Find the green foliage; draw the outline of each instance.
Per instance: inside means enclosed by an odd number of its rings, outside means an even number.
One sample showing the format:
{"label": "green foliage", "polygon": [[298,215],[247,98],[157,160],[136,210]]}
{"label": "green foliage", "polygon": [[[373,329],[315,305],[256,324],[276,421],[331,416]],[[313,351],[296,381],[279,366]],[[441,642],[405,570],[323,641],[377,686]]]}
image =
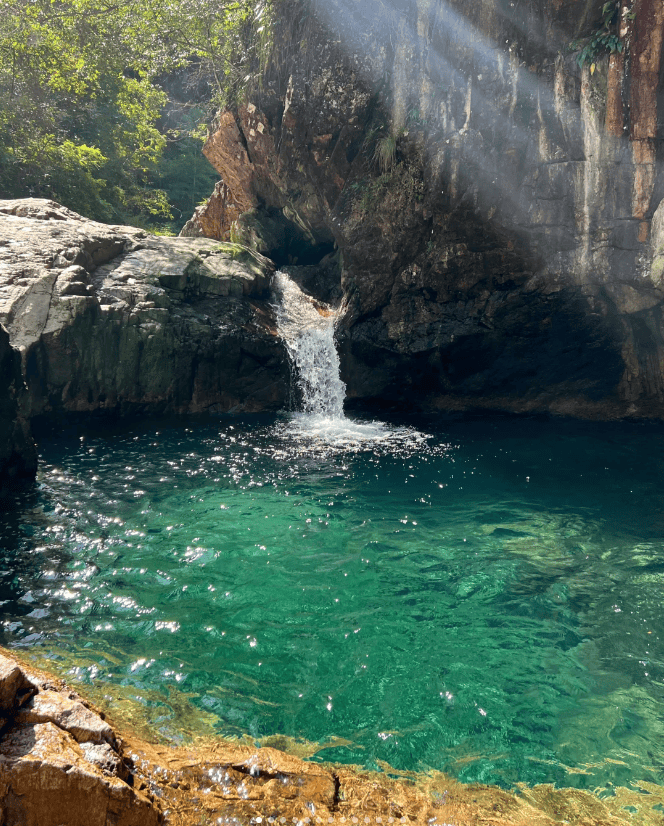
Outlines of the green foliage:
{"label": "green foliage", "polygon": [[399,142],[409,134],[409,130],[418,130],[423,128],[426,122],[419,109],[413,108],[407,113],[405,125],[402,129],[395,130],[394,126],[387,125],[379,119],[375,119],[366,130],[363,145],[363,150],[365,154],[381,175],[387,174],[397,166],[399,161]]}
{"label": "green foliage", "polygon": [[396,161],[397,141],[396,136],[390,133],[377,139],[374,150],[374,160],[382,174],[387,173],[395,165]]}
{"label": "green foliage", "polygon": [[[195,65],[215,87],[213,105],[224,105],[236,99],[261,57],[253,52],[265,47],[270,14],[267,0],[256,9],[250,0],[0,0],[0,197],[40,196],[53,198],[90,217],[149,226],[172,219],[172,209],[167,192],[172,187],[175,212],[189,210],[193,200],[200,201],[202,185],[209,194],[212,175],[201,158],[188,183],[188,201],[181,192],[187,174],[183,168],[201,149],[193,134],[207,114],[200,109],[174,139],[161,120],[167,98],[159,83],[174,73]],[[257,19],[263,28],[257,48],[251,35]]]}
{"label": "green foliage", "polygon": [[97,147],[91,147],[84,144],[77,144],[67,139],[60,144],[56,144],[52,136],[47,134],[39,146],[37,155],[40,159],[41,168],[40,172],[44,188],[47,192],[61,194],[62,199],[70,203],[76,203],[79,210],[94,212],[98,203],[104,203],[105,182],[98,175],[100,170],[105,166],[107,159]]}
{"label": "green foliage", "polygon": [[622,53],[624,46],[617,32],[619,21],[620,2],[616,0],[609,0],[602,6],[602,25],[591,35],[587,38],[575,41],[569,46],[573,50],[581,49],[576,59],[579,66],[589,65],[591,74],[594,73],[597,60],[605,54]]}
{"label": "green foliage", "polygon": [[179,135],[170,136],[155,178],[156,185],[167,193],[172,207],[173,218],[169,225],[173,232],[178,232],[200,203],[209,196],[218,180],[218,175],[202,153],[200,141],[184,130]]}
{"label": "green foliage", "polygon": [[397,161],[397,154],[398,138],[402,135],[401,131],[398,135],[381,120],[377,119],[367,126],[363,143],[363,150],[370,163],[376,167],[382,176],[393,168]]}

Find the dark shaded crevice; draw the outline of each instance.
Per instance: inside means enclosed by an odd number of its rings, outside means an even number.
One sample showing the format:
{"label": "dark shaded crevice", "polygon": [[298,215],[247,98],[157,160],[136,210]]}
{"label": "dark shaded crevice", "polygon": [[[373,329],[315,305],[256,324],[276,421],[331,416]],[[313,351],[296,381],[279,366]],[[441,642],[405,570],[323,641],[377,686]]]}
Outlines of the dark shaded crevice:
{"label": "dark shaded crevice", "polygon": [[238,239],[272,260],[278,268],[290,265],[304,266],[317,265],[327,256],[334,251],[334,241],[332,237],[318,237],[299,226],[297,222],[285,216],[281,209],[262,206],[243,214],[241,218]]}
{"label": "dark shaded crevice", "polygon": [[308,248],[301,248],[297,243],[288,245],[289,252],[286,256],[286,260],[281,260],[273,259],[278,266],[282,266],[292,262],[302,266],[318,265],[323,259],[334,251],[334,242],[324,243]]}
{"label": "dark shaded crevice", "polygon": [[231,109],[234,117],[235,123],[239,133],[241,144],[247,154],[250,163],[253,164],[254,162],[251,153],[250,148],[243,130],[243,127],[238,113],[235,109]]}
{"label": "dark shaded crevice", "polygon": [[334,793],[331,811],[339,811],[339,804],[341,800],[341,783],[339,777],[335,772],[332,775],[334,783]]}

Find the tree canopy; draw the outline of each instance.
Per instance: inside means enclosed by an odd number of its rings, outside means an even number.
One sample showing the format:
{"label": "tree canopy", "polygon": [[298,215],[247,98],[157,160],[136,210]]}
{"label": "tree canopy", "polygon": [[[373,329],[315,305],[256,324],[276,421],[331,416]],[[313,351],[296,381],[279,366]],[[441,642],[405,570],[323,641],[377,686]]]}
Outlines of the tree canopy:
{"label": "tree canopy", "polygon": [[[173,206],[165,189],[170,185],[183,189],[176,170],[186,175],[183,157],[193,154],[196,125],[205,115],[205,104],[219,105],[230,102],[254,65],[251,33],[267,9],[248,0],[0,0],[0,197],[49,196],[97,220],[155,225],[170,220]],[[179,74],[204,76],[209,89],[202,107],[184,106],[180,117],[174,116],[167,92],[171,79]],[[209,193],[214,173],[197,171],[199,184]]]}

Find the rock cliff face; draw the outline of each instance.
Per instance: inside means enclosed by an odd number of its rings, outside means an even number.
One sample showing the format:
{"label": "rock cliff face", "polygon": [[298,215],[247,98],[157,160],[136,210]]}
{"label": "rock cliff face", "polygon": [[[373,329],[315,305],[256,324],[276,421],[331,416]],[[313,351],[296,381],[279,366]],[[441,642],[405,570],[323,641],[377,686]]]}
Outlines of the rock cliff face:
{"label": "rock cliff face", "polygon": [[19,479],[33,477],[36,470],[37,457],[35,446],[30,435],[28,422],[22,414],[20,405],[24,396],[23,383],[19,354],[10,344],[9,334],[0,324],[0,492],[10,490]]}
{"label": "rock cliff face", "polygon": [[[282,408],[288,392],[288,368],[285,353],[274,330],[270,308],[266,302],[273,266],[269,260],[241,246],[210,241],[151,237],[136,228],[107,226],[88,221],[54,203],[29,200],[0,202],[0,320],[9,332],[12,344],[20,351],[24,378],[28,388],[24,408],[30,418],[67,412],[104,410],[131,413],[256,411]],[[7,365],[11,355],[0,353]],[[7,345],[0,332],[0,346]]]}
{"label": "rock cliff face", "polygon": [[413,402],[440,408],[487,407],[514,410],[547,410],[592,417],[664,415],[663,219],[655,217],[664,192],[661,164],[664,5],[654,0],[622,0],[608,18],[607,29],[616,39],[613,52],[601,46],[579,67],[576,56],[604,26],[601,6],[579,0],[448,2],[410,0],[392,5],[373,0],[356,9],[339,2],[294,2],[285,5],[262,90],[233,112],[224,112],[204,151],[224,179],[209,202],[191,221],[186,231],[222,238],[235,231],[246,235],[246,213],[284,216],[301,243],[327,253],[332,242],[342,251],[344,310],[340,333],[344,376],[352,396]]}

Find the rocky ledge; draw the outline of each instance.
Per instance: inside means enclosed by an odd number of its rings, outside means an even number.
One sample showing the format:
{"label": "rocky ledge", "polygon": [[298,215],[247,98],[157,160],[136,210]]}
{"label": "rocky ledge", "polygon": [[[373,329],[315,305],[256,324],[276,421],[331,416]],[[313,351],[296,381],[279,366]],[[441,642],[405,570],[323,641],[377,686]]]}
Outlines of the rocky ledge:
{"label": "rocky ledge", "polygon": [[439,773],[364,772],[353,767],[308,762],[277,748],[218,741],[177,748],[148,743],[127,732],[120,733],[97,710],[57,678],[24,665],[5,650],[0,655],[0,817],[1,826],[201,826],[205,824],[285,824],[386,824],[480,826],[548,826],[563,822],[580,826],[623,826],[628,823],[653,823],[661,821],[662,794],[659,787],[616,789],[614,796],[602,801],[588,792],[542,786],[521,789],[518,795],[488,786],[463,786]]}
{"label": "rocky ledge", "polygon": [[151,795],[142,793],[135,788],[130,763],[124,758],[122,742],[107,722],[76,694],[54,678],[22,667],[10,657],[0,655],[0,716],[2,723],[0,734],[0,822],[5,826],[93,826],[156,826],[163,818]]}
{"label": "rocky ledge", "polygon": [[67,412],[104,410],[125,413],[186,413],[271,410],[282,407],[288,391],[288,370],[285,352],[276,335],[267,298],[274,265],[266,258],[238,244],[154,236],[134,227],[109,226],[90,221],[55,203],[35,198],[0,202],[0,322],[7,328],[12,346],[19,350],[27,393],[19,404],[26,418]]}

